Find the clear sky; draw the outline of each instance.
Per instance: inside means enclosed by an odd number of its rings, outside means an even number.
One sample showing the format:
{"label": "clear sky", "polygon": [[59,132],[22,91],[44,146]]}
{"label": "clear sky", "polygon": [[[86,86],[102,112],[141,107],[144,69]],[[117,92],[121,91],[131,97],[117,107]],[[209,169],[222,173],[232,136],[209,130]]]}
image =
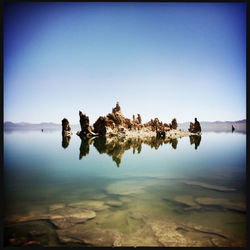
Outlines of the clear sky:
{"label": "clear sky", "polygon": [[65,116],[73,125],[79,122],[79,110],[88,115],[92,124],[99,116],[108,114],[119,100],[124,116],[131,118],[133,114],[141,113],[143,123],[157,116],[161,121],[169,123],[175,117],[178,122],[193,121],[195,116],[201,121],[227,121],[246,119],[246,3],[120,3],[48,2],[41,3],[29,2],[15,3],[5,3],[4,10],[4,121],[40,123],[41,122],[51,122],[60,123]]}

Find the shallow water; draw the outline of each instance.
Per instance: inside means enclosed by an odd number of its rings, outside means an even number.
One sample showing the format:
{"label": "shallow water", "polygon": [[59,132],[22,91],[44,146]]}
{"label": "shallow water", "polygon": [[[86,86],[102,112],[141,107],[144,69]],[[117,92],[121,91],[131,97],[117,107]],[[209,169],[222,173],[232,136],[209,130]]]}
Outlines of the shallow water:
{"label": "shallow water", "polygon": [[[99,246],[121,245],[126,246],[246,246],[246,135],[237,133],[217,133],[209,132],[203,133],[201,138],[195,137],[184,137],[177,140],[165,140],[153,138],[126,140],[120,140],[101,138],[82,141],[75,133],[69,138],[62,138],[61,131],[32,131],[4,132],[4,240],[6,246],[40,245],[45,246]],[[84,221],[73,221],[72,213],[82,213],[82,208],[95,211],[96,217]],[[68,224],[58,226],[52,218],[52,214],[61,214]],[[52,211],[52,207],[57,204],[61,207]],[[72,209],[69,216],[67,209]]]}

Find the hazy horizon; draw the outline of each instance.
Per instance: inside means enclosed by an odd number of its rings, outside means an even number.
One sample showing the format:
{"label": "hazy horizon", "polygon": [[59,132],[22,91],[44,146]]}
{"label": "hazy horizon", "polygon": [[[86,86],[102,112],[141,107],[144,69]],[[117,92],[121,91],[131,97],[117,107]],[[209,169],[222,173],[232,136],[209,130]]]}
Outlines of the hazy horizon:
{"label": "hazy horizon", "polygon": [[[9,121],[4,121],[4,123],[10,122],[15,124],[26,123],[31,124],[35,124],[50,123],[58,125],[61,125],[61,123],[59,122],[43,121],[35,123],[25,121],[15,122],[11,121],[7,120]],[[246,119],[239,119],[241,120],[236,120],[232,121],[228,120],[222,121],[223,120],[209,121],[200,121],[201,123],[204,122],[214,123],[217,122],[236,122],[245,120],[246,122]],[[178,122],[178,121],[177,119],[177,123],[187,123],[192,122],[192,120],[188,121]],[[69,121],[71,125],[79,125],[80,127],[80,123],[78,120],[78,123],[72,123]],[[142,122],[145,123],[149,121],[144,121],[146,122]]]}
{"label": "hazy horizon", "polygon": [[246,3],[130,3],[38,2],[4,3],[4,121],[36,123],[47,122],[60,123],[65,116],[72,124],[79,124],[79,110],[89,116],[92,125],[99,116],[104,116],[111,112],[118,100],[124,116],[132,119],[132,115],[139,113],[144,123],[155,117],[168,124],[175,117],[179,123],[193,121],[196,116],[199,121],[235,121],[246,119]]}

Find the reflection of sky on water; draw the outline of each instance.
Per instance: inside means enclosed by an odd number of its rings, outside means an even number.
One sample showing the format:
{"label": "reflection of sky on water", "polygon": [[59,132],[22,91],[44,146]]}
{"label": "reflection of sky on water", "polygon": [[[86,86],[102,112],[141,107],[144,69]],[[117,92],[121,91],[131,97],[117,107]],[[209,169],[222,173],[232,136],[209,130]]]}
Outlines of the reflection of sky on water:
{"label": "reflection of sky on water", "polygon": [[[24,214],[34,210],[40,210],[46,213],[50,204],[76,202],[86,200],[98,200],[100,196],[104,199],[122,199],[123,195],[115,194],[121,192],[135,191],[136,192],[125,197],[131,206],[125,207],[121,211],[128,212],[137,208],[156,216],[167,216],[176,221],[182,221],[187,220],[195,223],[212,227],[232,230],[241,237],[245,236],[244,229],[245,214],[231,211],[220,208],[206,207],[196,212],[183,209],[183,204],[176,204],[175,199],[188,199],[193,202],[197,197],[221,198],[236,202],[245,202],[246,136],[241,134],[223,133],[203,133],[199,146],[195,150],[195,144],[190,144],[190,137],[179,138],[175,150],[171,142],[165,144],[153,139],[143,143],[133,143],[113,141],[97,140],[92,139],[92,143],[82,141],[77,135],[73,134],[70,138],[69,144],[65,148],[62,139],[61,130],[50,133],[43,133],[39,131],[30,131],[30,133],[15,132],[8,134],[4,134],[4,177],[5,207],[6,214]],[[218,191],[213,187],[233,188],[234,192],[224,192]],[[114,155],[121,158],[119,168],[113,158]],[[111,227],[123,222],[116,218],[116,223]],[[241,222],[236,225],[227,223],[234,221]],[[136,194],[137,188],[141,189],[141,193]],[[118,150],[113,150],[114,146]],[[117,210],[114,215],[121,210]]]}
{"label": "reflection of sky on water", "polygon": [[222,133],[203,133],[201,141],[196,151],[194,144],[190,145],[190,137],[184,137],[179,139],[175,150],[170,142],[160,145],[157,150],[149,145],[142,143],[139,155],[137,148],[133,154],[133,144],[129,150],[124,150],[118,170],[116,164],[112,159],[112,154],[109,155],[104,152],[100,154],[95,147],[93,141],[79,161],[79,155],[87,148],[81,145],[82,141],[76,134],[72,135],[69,144],[66,148],[62,148],[62,142],[61,131],[56,131],[53,133],[41,133],[41,131],[30,131],[30,133],[17,132],[19,131],[4,135],[4,153],[5,173],[8,175],[10,169],[14,170],[22,176],[32,174],[39,180],[46,176],[47,180],[55,178],[76,178],[90,176],[109,176],[118,177],[135,175],[137,176],[152,175],[164,177],[179,177],[198,176],[206,175],[210,176],[223,173],[229,175],[236,173],[245,174],[246,154],[246,136],[242,134]]}

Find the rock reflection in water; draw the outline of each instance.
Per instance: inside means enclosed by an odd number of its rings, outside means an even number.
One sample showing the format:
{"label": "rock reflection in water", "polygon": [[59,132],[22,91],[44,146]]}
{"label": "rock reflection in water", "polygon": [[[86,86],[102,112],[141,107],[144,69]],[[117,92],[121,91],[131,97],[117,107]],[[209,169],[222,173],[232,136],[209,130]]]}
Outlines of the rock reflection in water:
{"label": "rock reflection in water", "polygon": [[66,136],[62,135],[62,146],[63,148],[67,148],[70,142],[71,137],[70,136]]}
{"label": "rock reflection in water", "polygon": [[[90,146],[92,143],[96,149],[100,154],[104,153],[112,157],[112,159],[116,164],[118,168],[121,164],[122,156],[126,150],[133,149],[133,154],[137,153],[141,153],[142,148],[142,144],[145,144],[157,150],[160,146],[167,143],[171,144],[172,148],[176,150],[177,149],[178,139],[174,138],[159,138],[155,137],[133,138],[124,138],[110,137],[100,136],[102,137],[83,138],[81,139],[80,152],[79,159],[89,154]],[[201,136],[191,135],[190,138],[190,145],[195,144],[195,149],[197,149],[200,144]],[[68,146],[70,137],[63,137],[63,142],[62,144],[65,149]]]}
{"label": "rock reflection in water", "polygon": [[[94,142],[94,144],[93,144],[97,151],[101,154],[105,153],[112,157],[112,160],[116,162],[117,167],[119,167],[124,153],[126,150],[133,149],[133,154],[137,153],[141,153],[143,143],[148,145],[152,148],[158,149],[161,145],[165,144],[170,143],[174,149],[176,149],[178,141],[177,139],[165,139],[153,137],[137,138],[125,138],[119,139],[115,137],[108,138],[106,137],[95,137],[97,138],[93,138]],[[82,151],[88,152],[90,143],[83,143],[83,141],[81,147],[83,147]]]}
{"label": "rock reflection in water", "polygon": [[82,157],[87,155],[89,154],[89,150],[90,146],[93,142],[93,138],[89,138],[85,137],[87,138],[83,138],[81,139],[80,152],[79,159],[82,159]]}
{"label": "rock reflection in water", "polygon": [[193,135],[189,136],[190,140],[190,145],[195,144],[195,150],[197,150],[197,149],[200,144],[201,140],[201,136],[196,135]]}
{"label": "rock reflection in water", "polygon": [[138,143],[137,139],[120,139],[113,137],[114,138],[99,137],[94,139],[94,146],[96,149],[100,154],[105,153],[112,157],[112,160],[116,162],[117,167],[119,167],[121,162],[122,157],[125,151],[130,149],[132,147],[134,153],[137,148],[137,150],[139,154],[141,150],[141,146],[140,143]]}
{"label": "rock reflection in water", "polygon": [[176,149],[177,148],[178,140],[176,139],[171,139],[170,142],[172,146],[173,149]]}

